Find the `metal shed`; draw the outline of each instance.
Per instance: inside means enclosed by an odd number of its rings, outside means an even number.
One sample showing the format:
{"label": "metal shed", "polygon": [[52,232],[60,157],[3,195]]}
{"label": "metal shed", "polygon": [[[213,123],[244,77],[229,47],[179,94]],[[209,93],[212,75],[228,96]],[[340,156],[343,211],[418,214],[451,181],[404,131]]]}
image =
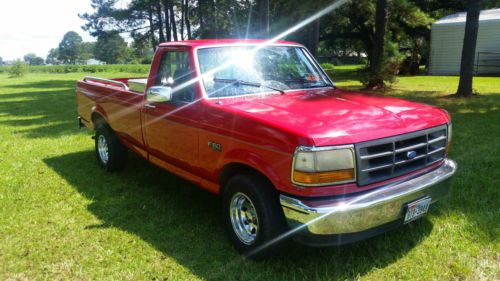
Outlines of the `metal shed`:
{"label": "metal shed", "polygon": [[[429,71],[430,75],[458,75],[460,71],[460,67],[465,27],[466,13],[456,13],[440,19],[432,25],[431,36],[431,45]],[[475,63],[475,68],[476,74],[500,74],[500,9],[492,9],[490,10],[483,10],[480,14]]]}

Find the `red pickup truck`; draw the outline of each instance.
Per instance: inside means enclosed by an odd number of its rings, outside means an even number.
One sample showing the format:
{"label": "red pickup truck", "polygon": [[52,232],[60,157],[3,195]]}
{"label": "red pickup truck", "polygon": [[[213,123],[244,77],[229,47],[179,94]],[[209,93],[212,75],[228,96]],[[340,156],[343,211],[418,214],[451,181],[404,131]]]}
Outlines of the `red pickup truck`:
{"label": "red pickup truck", "polygon": [[200,40],[160,44],[155,54],[148,77],[141,79],[106,79],[87,77],[76,83],[79,125],[95,130],[95,149],[100,165],[108,171],[120,170],[125,167],[128,149],[153,163],[213,193],[222,195],[223,214],[229,237],[238,250],[246,254],[269,251],[277,242],[289,237],[308,245],[339,245],[367,238],[412,221],[426,214],[430,205],[448,193],[457,164],[447,158],[451,135],[451,122],[447,111],[430,106],[390,97],[347,91],[337,88],[313,57],[302,45],[286,41],[270,42],[259,40]]}

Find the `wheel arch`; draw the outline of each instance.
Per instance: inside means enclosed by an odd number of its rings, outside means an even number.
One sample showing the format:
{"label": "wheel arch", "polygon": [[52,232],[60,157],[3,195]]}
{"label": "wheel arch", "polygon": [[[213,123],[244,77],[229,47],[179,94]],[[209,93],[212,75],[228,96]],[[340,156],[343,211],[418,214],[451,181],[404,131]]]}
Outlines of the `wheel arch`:
{"label": "wheel arch", "polygon": [[223,193],[225,187],[230,179],[234,176],[239,175],[243,175],[254,176],[259,178],[267,183],[275,189],[276,188],[272,180],[264,173],[258,169],[249,165],[245,163],[237,162],[229,162],[222,167],[219,174],[220,193]]}
{"label": "wheel arch", "polygon": [[106,119],[105,115],[98,111],[93,111],[91,115],[91,119],[94,129],[94,130],[100,125],[104,125],[108,124],[107,117]]}

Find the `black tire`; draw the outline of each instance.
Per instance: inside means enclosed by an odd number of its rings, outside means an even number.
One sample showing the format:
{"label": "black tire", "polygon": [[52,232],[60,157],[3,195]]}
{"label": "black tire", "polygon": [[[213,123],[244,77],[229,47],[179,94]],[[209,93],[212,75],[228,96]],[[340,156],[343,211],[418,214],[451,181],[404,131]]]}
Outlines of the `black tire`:
{"label": "black tire", "polygon": [[[285,238],[275,241],[271,241],[288,230],[283,212],[279,203],[279,194],[269,182],[260,175],[251,174],[249,175],[237,175],[231,178],[226,185],[223,191],[222,197],[224,222],[229,238],[236,249],[248,257],[254,259],[261,259],[280,251],[287,239]],[[231,204],[234,198],[242,196],[250,200],[256,212],[258,223],[258,231],[255,232],[256,237],[251,243],[245,243],[238,235],[231,218]]]}
{"label": "black tire", "polygon": [[[120,141],[118,137],[112,129],[107,125],[99,125],[96,130],[95,135],[95,150],[98,162],[103,169],[109,172],[124,170],[127,162],[127,149]],[[107,145],[107,158],[100,153],[99,147],[100,143],[100,139],[105,142],[105,145]]]}

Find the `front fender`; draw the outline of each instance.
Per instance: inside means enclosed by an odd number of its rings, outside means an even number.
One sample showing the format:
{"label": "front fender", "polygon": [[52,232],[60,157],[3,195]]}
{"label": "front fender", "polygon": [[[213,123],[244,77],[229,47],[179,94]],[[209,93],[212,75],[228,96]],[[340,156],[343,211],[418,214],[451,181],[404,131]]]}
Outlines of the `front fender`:
{"label": "front fender", "polygon": [[250,167],[263,175],[278,189],[283,186],[283,167],[290,167],[286,164],[292,160],[287,160],[283,154],[276,152],[272,152],[272,154],[280,154],[280,156],[272,155],[269,152],[261,154],[251,151],[243,149],[234,149],[227,152],[224,156],[218,167],[218,176],[222,172],[224,168],[231,164],[238,164]]}

